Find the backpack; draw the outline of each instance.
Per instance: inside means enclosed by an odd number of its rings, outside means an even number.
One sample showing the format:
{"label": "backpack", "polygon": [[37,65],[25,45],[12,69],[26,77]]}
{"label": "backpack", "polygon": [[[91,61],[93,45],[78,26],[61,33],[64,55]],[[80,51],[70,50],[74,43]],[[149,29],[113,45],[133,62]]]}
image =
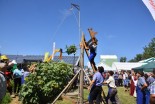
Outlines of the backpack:
{"label": "backpack", "polygon": [[14,78],[18,78],[22,77],[22,73],[19,69],[15,69],[13,72],[13,74]]}

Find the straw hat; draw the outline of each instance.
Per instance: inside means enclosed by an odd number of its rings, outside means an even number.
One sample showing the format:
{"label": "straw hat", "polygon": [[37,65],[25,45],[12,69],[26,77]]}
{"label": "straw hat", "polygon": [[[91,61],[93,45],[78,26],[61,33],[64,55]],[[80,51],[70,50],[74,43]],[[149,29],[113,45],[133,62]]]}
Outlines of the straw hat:
{"label": "straw hat", "polygon": [[2,59],[0,60],[8,60],[8,57],[6,55],[2,55],[0,58]]}

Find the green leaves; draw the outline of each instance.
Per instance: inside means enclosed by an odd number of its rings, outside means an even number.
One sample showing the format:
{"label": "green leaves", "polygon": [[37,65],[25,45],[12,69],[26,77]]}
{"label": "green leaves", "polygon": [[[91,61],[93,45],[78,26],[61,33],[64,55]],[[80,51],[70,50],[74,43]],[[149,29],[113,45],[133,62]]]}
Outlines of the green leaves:
{"label": "green leaves", "polygon": [[155,57],[155,36],[148,45],[143,48],[143,53],[139,54],[135,54],[137,55],[132,59],[128,62],[137,62],[141,60],[148,59],[148,58]]}
{"label": "green leaves", "polygon": [[65,63],[59,62],[60,63],[54,62],[50,62],[52,63],[41,63],[37,65],[37,69],[35,73],[34,74],[30,74],[26,79],[26,83],[22,86],[21,91],[21,95],[23,104],[42,104],[51,103],[63,89],[67,84],[68,82],[68,78],[73,74],[71,70],[72,67],[69,65]]}
{"label": "green leaves", "polygon": [[77,49],[75,45],[70,45],[72,46],[67,47],[69,46],[66,46],[67,51],[65,52],[69,55],[75,53],[76,53],[76,51]]}

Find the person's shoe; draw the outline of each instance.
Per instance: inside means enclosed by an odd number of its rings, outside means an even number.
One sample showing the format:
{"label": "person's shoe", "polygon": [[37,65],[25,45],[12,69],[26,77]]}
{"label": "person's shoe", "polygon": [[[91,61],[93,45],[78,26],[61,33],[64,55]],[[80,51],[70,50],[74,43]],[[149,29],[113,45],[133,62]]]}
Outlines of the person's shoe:
{"label": "person's shoe", "polygon": [[13,94],[10,96],[13,98],[17,97]]}

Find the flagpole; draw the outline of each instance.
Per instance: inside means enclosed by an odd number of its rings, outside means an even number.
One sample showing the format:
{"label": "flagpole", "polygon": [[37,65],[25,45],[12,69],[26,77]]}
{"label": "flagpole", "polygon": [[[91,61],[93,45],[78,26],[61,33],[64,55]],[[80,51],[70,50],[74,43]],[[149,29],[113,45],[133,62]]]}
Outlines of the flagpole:
{"label": "flagpole", "polygon": [[[84,78],[83,73],[83,65],[81,66],[80,64],[80,66],[82,69],[80,73],[81,73],[79,76],[80,82],[78,88],[79,94],[78,95],[78,99],[77,103],[81,102],[79,103],[82,104],[83,104],[83,76]],[[78,10],[78,20],[79,34],[79,43],[80,43],[82,35],[81,34],[81,28],[80,15],[80,9],[79,5],[75,4],[70,4]],[[80,62],[84,63],[83,62],[83,57],[82,60],[80,55]],[[83,49],[80,50],[83,52]],[[82,54],[81,53],[81,55],[82,55]]]}
{"label": "flagpole", "polygon": [[79,40],[80,42],[81,34],[81,29],[80,24],[81,26],[80,19],[80,10],[78,10],[79,16]]}
{"label": "flagpole", "polygon": [[79,5],[75,4],[73,4],[71,3],[72,8],[75,7],[78,11],[78,22],[79,34],[79,43],[81,40],[81,27],[80,14],[80,9]]}

